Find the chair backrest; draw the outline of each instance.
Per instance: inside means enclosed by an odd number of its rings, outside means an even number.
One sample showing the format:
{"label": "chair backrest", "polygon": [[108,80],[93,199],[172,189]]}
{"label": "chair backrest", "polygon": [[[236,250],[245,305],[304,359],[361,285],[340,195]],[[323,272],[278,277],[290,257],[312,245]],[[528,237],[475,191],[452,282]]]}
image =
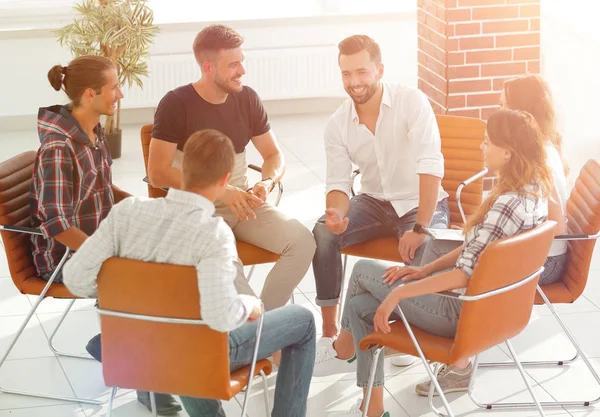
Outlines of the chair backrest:
{"label": "chair backrest", "polygon": [[[18,226],[31,227],[30,190],[34,165],[37,152],[29,151],[16,156],[0,164],[0,224]],[[15,286],[21,290],[23,283],[29,279],[37,276],[30,249],[30,234],[0,231],[8,262],[9,270]]]}
{"label": "chair backrest", "polygon": [[[595,160],[589,160],[582,169],[571,192],[567,203],[568,233],[573,234],[585,234],[594,235],[600,231],[600,162]],[[583,292],[586,286],[593,253],[596,240],[581,240],[579,241],[569,241],[568,246],[568,262],[562,277],[562,282],[572,294],[573,301],[577,299]]]}
{"label": "chair backrest", "polygon": [[[228,335],[211,329],[205,325],[179,324],[155,322],[101,315],[102,353],[103,372],[106,385],[156,392],[160,392],[204,398],[230,399],[230,381]],[[100,309],[136,314],[185,319],[201,319],[196,269],[191,266],[181,266],[146,262],[121,258],[111,258],[103,264],[98,277],[98,300]]]}
{"label": "chair backrest", "polygon": [[[464,300],[451,353],[452,364],[455,360],[471,357],[513,337],[522,331],[528,323],[531,316],[539,276],[527,283],[503,293],[474,301],[465,301]],[[495,241],[486,247],[480,257],[467,287],[465,295],[474,296],[505,287],[518,282],[533,274],[544,264],[555,233],[556,222],[548,221],[530,230],[507,238]]]}
{"label": "chair backrest", "polygon": [[[146,176],[148,176],[148,164],[150,143],[152,138],[152,132],[153,124],[147,124],[142,126],[140,134],[141,136],[141,142],[143,154]],[[165,197],[167,193],[163,189],[153,187],[152,185],[148,184],[148,197],[153,198]]]}
{"label": "chair backrest", "polygon": [[[471,177],[484,169],[484,162],[483,153],[480,146],[484,139],[486,124],[481,119],[453,116],[438,115],[436,117],[441,138],[442,151],[445,163],[445,171],[442,185],[445,191],[449,194],[450,224],[462,226],[462,218],[456,202],[456,191],[461,182]],[[479,179],[462,190],[461,201],[466,217],[472,214],[482,202],[483,184],[483,179]]]}

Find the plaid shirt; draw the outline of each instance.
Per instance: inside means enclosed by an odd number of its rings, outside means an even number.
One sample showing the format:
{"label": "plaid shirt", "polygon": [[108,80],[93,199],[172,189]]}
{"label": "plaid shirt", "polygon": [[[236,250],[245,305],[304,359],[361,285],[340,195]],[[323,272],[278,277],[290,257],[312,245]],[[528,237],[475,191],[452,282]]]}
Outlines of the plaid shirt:
{"label": "plaid shirt", "polygon": [[40,276],[49,274],[56,268],[65,251],[65,247],[52,238],[72,227],[77,227],[90,236],[97,229],[102,219],[106,217],[114,202],[112,188],[111,167],[112,162],[102,128],[98,125],[94,129],[97,139],[95,146],[65,105],[40,109],[38,117],[38,131],[41,143],[35,162],[30,194],[30,205],[33,226],[40,229],[43,236],[32,236],[31,241],[34,264]]}
{"label": "plaid shirt", "polygon": [[472,228],[466,235],[462,252],[457,261],[456,266],[464,271],[467,276],[471,276],[479,257],[488,244],[496,240],[517,234],[533,228],[547,220],[548,216],[548,205],[546,199],[540,199],[529,194],[507,193],[499,196],[481,223]]}

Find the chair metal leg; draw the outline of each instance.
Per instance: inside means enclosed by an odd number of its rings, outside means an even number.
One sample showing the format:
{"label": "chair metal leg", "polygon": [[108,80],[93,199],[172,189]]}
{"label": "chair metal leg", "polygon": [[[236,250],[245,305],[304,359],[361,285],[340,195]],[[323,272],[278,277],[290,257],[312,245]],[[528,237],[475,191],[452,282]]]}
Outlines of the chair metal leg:
{"label": "chair metal leg", "polygon": [[156,402],[155,398],[155,394],[154,392],[150,392],[149,394],[150,398],[151,410],[152,414],[154,417],[158,417]]}
{"label": "chair metal leg", "polygon": [[362,417],[367,417],[367,413],[370,401],[376,370],[378,359],[383,349],[384,349],[382,345],[376,349],[374,353],[372,365],[370,371],[366,395],[364,401]]}
{"label": "chair metal leg", "polygon": [[505,343],[511,355],[514,360],[523,380],[535,403],[537,409],[542,417],[545,417],[544,411],[531,386],[527,378],[527,376],[523,368],[518,360],[516,353],[513,348],[509,340],[507,339]]}
{"label": "chair metal leg", "polygon": [[343,304],[345,300],[345,279],[347,267],[348,255],[344,255],[343,259],[342,278],[340,286],[340,297],[338,306],[339,306],[338,310],[337,319],[338,326],[341,327],[341,318],[342,314]]}
{"label": "chair metal leg", "polygon": [[265,403],[266,413],[265,415],[270,415],[271,410],[270,408],[270,404],[268,386],[268,380],[266,374],[261,369],[260,374],[261,376],[263,381],[264,399]]}
{"label": "chair metal leg", "polygon": [[247,276],[247,281],[249,282],[252,276],[256,265],[251,265],[250,269]]}
{"label": "chair metal leg", "polygon": [[[19,328],[16,334],[5,353],[0,362],[0,369],[6,361],[10,353],[40,304],[43,301],[48,290],[52,284],[58,272],[62,267],[68,256],[70,250],[67,250],[56,269],[42,291],[25,319]],[[0,387],[0,392],[11,394],[59,400],[70,402],[98,405],[102,405],[104,402],[96,400],[83,399],[71,397],[60,396],[56,395],[35,393],[26,391],[13,390]]]}
{"label": "chair metal leg", "polygon": [[[576,340],[538,284],[537,290],[546,305],[576,350],[576,354],[572,359],[557,361],[544,361],[522,362],[521,366],[560,366],[572,363],[579,358],[581,358],[600,387],[600,377],[594,368]],[[542,407],[585,407],[593,405],[600,402],[600,396],[592,400],[576,401],[557,401],[541,402]],[[494,408],[529,408],[537,405],[534,403],[531,402],[527,403],[511,403],[485,404],[477,404],[481,407],[490,409]],[[480,367],[505,366],[515,366],[515,362],[508,362],[506,363],[491,363],[481,364]]]}
{"label": "chair metal leg", "polygon": [[246,417],[247,408],[254,375],[258,353],[260,338],[262,333],[262,329],[264,320],[264,314],[259,317],[257,324],[256,337],[253,354],[252,361],[250,365],[249,376],[246,391],[242,408],[242,412],[241,417]]}
{"label": "chair metal leg", "polygon": [[48,340],[48,344],[50,349],[52,350],[55,355],[74,358],[83,359],[87,359],[96,360],[89,355],[85,354],[77,354],[65,352],[60,351],[54,347],[53,340],[59,329],[63,323],[67,315],[77,299],[72,299],[65,310],[60,319],[59,322],[53,331]]}
{"label": "chair metal leg", "polygon": [[111,391],[111,394],[109,400],[107,417],[111,417],[113,406],[114,399],[116,395],[117,389],[117,387],[113,387]]}
{"label": "chair metal leg", "polygon": [[[412,329],[400,307],[396,307],[411,339],[423,363],[432,383],[437,391],[444,407],[448,413],[447,415],[443,413],[434,406],[432,400],[430,402],[431,409],[439,416],[446,417],[454,417],[454,413],[450,407],[445,395],[437,380],[437,368],[435,374],[431,369],[430,365],[421,348]],[[433,397],[433,392],[430,396]]]}

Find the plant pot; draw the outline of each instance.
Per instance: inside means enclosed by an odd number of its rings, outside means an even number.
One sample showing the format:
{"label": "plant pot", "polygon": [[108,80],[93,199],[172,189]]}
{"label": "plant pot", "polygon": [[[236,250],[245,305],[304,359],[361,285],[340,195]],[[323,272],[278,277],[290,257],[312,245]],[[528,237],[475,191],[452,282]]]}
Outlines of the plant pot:
{"label": "plant pot", "polygon": [[112,159],[116,159],[121,156],[122,140],[122,130],[116,130],[111,133],[105,135],[110,153]]}

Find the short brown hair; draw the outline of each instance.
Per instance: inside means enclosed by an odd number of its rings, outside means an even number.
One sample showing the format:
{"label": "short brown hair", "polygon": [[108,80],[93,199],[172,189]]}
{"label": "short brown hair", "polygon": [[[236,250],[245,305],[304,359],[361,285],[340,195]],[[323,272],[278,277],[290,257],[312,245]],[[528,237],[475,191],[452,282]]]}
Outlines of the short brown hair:
{"label": "short brown hair", "polygon": [[364,35],[353,35],[342,40],[338,45],[339,50],[338,59],[343,55],[353,55],[366,49],[369,54],[370,58],[375,64],[380,64],[382,60],[380,47],[371,37]]}
{"label": "short brown hair", "polygon": [[186,186],[200,189],[213,185],[224,176],[232,171],[234,163],[234,159],[235,153],[233,145],[229,137],[219,131],[207,129],[192,134],[184,146],[182,167],[183,175],[183,182]]}
{"label": "short brown hair", "polygon": [[197,34],[193,44],[193,50],[196,61],[200,64],[209,59],[211,55],[216,53],[221,50],[233,49],[240,47],[243,43],[243,37],[236,31],[230,27],[220,24],[216,24],[205,27],[202,31]]}
{"label": "short brown hair", "polygon": [[108,82],[105,72],[115,68],[114,64],[107,58],[99,56],[81,56],[74,59],[65,67],[58,65],[53,66],[48,73],[48,79],[53,88],[58,92],[62,87],[75,108],[79,105],[83,94],[86,89],[91,88],[99,94],[102,88]]}

